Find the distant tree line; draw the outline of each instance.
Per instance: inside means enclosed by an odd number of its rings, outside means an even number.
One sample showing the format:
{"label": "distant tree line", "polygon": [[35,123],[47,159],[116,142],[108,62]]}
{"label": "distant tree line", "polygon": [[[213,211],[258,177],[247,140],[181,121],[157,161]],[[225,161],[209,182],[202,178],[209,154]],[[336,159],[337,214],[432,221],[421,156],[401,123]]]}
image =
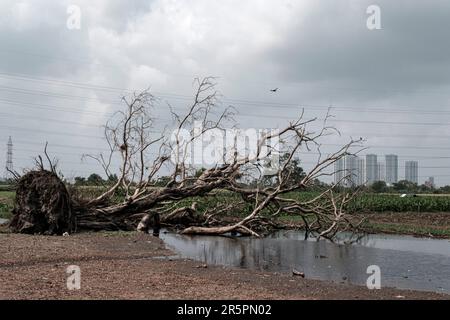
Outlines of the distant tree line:
{"label": "distant tree line", "polygon": [[[415,183],[406,180],[402,180],[387,186],[385,181],[376,181],[369,186],[357,187],[363,191],[374,193],[413,193],[446,194],[450,193],[450,184],[439,188],[429,186],[424,184],[419,185]],[[111,175],[108,179],[105,179],[97,173],[93,173],[87,177],[75,177],[74,182],[74,186],[90,186],[109,185],[117,182],[118,178],[116,174]],[[292,160],[290,173],[289,181],[293,183],[302,179],[306,175],[298,160]],[[253,187],[265,187],[273,185],[276,185],[278,177],[269,175],[268,175],[263,178],[264,179],[247,182],[241,182],[242,185]],[[167,176],[162,176],[152,181],[152,185],[156,187],[163,187],[169,183],[171,177]],[[321,190],[330,186],[330,185],[317,179],[311,189]],[[202,168],[197,170],[195,176],[198,177],[207,169]],[[7,185],[13,183],[10,181],[0,181],[0,185]],[[346,189],[341,186],[336,189]]]}
{"label": "distant tree line", "polygon": [[439,194],[450,193],[450,187],[449,185],[438,188],[431,186],[423,184],[419,185],[410,181],[405,180],[401,180],[389,186],[383,181],[377,181],[373,183],[368,187],[364,187],[367,191],[375,193],[422,193]]}
{"label": "distant tree line", "polygon": [[96,186],[101,185],[110,184],[114,183],[118,181],[118,178],[116,174],[114,174],[108,177],[108,179],[105,179],[98,174],[94,173],[93,173],[86,178],[84,177],[75,177],[74,182],[75,180],[74,185],[77,186]]}
{"label": "distant tree line", "polygon": [[[357,188],[370,193],[426,193],[443,194],[450,193],[450,185],[445,186],[438,188],[428,186],[424,184],[420,185],[406,180],[402,180],[387,186],[386,181],[376,181],[369,186],[355,187],[353,189]],[[115,183],[119,180],[116,174],[111,175],[108,179],[103,179],[99,174],[93,173],[87,177],[75,177],[75,186],[87,186],[110,185]],[[296,159],[292,159],[288,164],[286,172],[290,174],[285,180],[287,184],[294,184],[304,178],[306,174],[304,170],[300,165],[300,161]],[[255,179],[251,181],[241,182],[241,186],[256,187],[268,187],[277,185],[279,179],[278,175],[266,175],[259,179]],[[170,182],[171,177],[167,176],[163,176],[152,180],[152,186],[157,187],[164,187]],[[310,191],[325,189],[331,185],[316,179],[309,190]],[[201,168],[196,171],[194,176],[198,178],[207,170],[205,168]],[[287,160],[287,156],[283,155],[280,159],[281,163]],[[338,190],[344,191],[349,188],[337,187]]]}

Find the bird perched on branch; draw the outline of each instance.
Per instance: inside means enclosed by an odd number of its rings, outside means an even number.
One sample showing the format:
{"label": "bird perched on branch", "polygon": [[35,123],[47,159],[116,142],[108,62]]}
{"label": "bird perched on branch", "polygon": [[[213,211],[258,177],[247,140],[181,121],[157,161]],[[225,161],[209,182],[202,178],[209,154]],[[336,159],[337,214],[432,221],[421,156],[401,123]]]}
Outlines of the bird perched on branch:
{"label": "bird perched on branch", "polygon": [[122,152],[126,151],[127,149],[127,144],[123,144],[119,147]]}

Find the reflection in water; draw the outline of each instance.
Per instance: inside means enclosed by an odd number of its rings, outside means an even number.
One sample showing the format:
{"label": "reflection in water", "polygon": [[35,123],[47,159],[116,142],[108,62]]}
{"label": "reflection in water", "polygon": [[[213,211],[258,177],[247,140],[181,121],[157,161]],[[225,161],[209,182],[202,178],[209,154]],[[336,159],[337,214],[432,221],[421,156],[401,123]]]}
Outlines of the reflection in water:
{"label": "reflection in water", "polygon": [[327,241],[318,241],[311,239],[304,241],[304,232],[289,231],[278,233],[263,239],[228,237],[200,236],[186,236],[170,233],[162,233],[161,237],[169,247],[173,248],[183,257],[199,260],[209,264],[230,266],[275,272],[290,272],[294,269],[304,272],[307,278],[347,282],[365,285],[368,275],[366,271],[369,265],[380,265],[382,276],[382,285],[391,287],[442,292],[450,292],[450,242],[446,240],[421,239],[405,236],[372,235],[364,238],[356,244],[345,244],[345,234],[340,240],[340,244],[334,244]]}

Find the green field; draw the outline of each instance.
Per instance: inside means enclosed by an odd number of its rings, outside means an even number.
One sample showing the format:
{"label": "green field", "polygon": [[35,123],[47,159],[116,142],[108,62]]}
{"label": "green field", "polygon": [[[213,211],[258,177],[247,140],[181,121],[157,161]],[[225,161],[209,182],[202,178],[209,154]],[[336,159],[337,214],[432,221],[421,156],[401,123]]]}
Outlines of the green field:
{"label": "green field", "polygon": [[[450,195],[441,195],[437,196],[431,195],[419,195],[416,197],[407,197],[401,198],[399,194],[360,194],[348,204],[347,209],[353,213],[393,212],[450,212]],[[206,198],[198,198],[188,199],[180,201],[179,206],[189,206],[193,201],[197,201],[199,210],[202,211],[220,204],[230,203],[230,198],[237,198],[234,200],[239,200],[239,197],[227,191],[217,191],[215,196]],[[14,192],[10,191],[0,191],[0,217],[8,216],[13,204]],[[319,194],[316,192],[295,192],[284,196],[304,201],[310,200]],[[81,193],[85,193],[85,189],[80,189]],[[90,196],[93,192],[89,189]]]}
{"label": "green field", "polygon": [[[357,213],[384,212],[450,212],[450,195],[442,195],[438,196],[430,195],[419,195],[416,197],[407,197],[401,198],[399,194],[371,194],[367,193],[358,195],[348,204],[347,208],[348,212]],[[300,192],[291,194],[287,196],[306,201],[312,199],[319,194],[315,192]]]}

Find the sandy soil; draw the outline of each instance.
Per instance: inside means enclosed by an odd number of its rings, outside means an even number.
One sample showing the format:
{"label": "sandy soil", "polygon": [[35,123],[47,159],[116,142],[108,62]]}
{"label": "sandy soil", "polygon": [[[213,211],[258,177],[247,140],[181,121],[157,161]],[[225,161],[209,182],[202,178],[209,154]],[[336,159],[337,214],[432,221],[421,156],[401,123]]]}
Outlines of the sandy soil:
{"label": "sandy soil", "polygon": [[[334,283],[312,280],[290,275],[209,266],[205,267],[194,261],[174,259],[170,257],[173,253],[166,249],[161,240],[149,235],[133,233],[116,233],[112,234],[99,233],[95,234],[79,234],[66,237],[34,236],[11,234],[0,234],[0,299],[450,299],[449,295],[412,291],[404,291],[386,288],[373,291],[366,288],[342,283]],[[70,265],[78,265],[81,269],[81,290],[69,291],[66,285],[67,278],[66,268]]]}

